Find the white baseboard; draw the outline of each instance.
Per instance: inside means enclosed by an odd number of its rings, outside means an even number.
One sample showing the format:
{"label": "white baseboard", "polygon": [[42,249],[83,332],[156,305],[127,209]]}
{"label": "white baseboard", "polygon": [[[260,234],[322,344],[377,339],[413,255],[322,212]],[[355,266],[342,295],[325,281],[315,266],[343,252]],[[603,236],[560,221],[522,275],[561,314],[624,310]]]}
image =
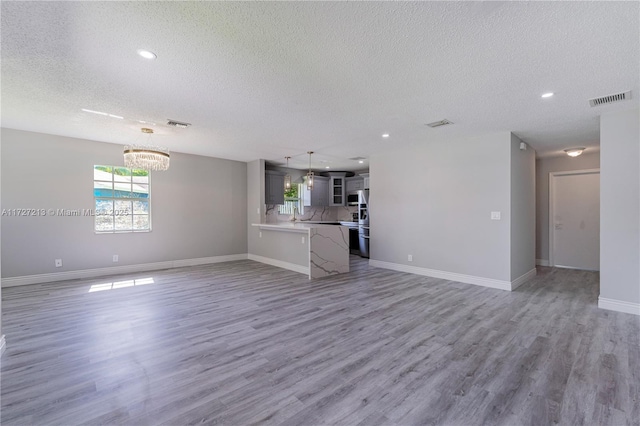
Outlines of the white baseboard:
{"label": "white baseboard", "polygon": [[541,266],[550,266],[549,261],[548,259],[536,259],[536,265]]}
{"label": "white baseboard", "polygon": [[5,352],[6,348],[6,344],[5,335],[1,335],[0,338],[0,357]]}
{"label": "white baseboard", "polygon": [[309,268],[304,266],[282,261],[274,259],[252,254],[248,254],[248,259],[258,262],[278,267],[296,272],[307,275],[311,274]]}
{"label": "white baseboard", "polygon": [[511,290],[515,290],[518,287],[537,275],[537,271],[535,267],[529,271],[511,282]]}
{"label": "white baseboard", "polygon": [[217,263],[247,259],[247,253],[239,254],[179,260],[140,264],[70,271],[25,276],[2,278],[2,288],[17,286],[66,280],[92,278],[111,275],[158,270]]}
{"label": "white baseboard", "polygon": [[640,315],[640,304],[617,300],[600,297],[598,299],[598,307],[602,309],[610,310],[629,314]]}
{"label": "white baseboard", "polygon": [[369,259],[369,265],[372,266],[420,275],[449,280],[470,284],[510,291],[512,290],[512,283],[509,281],[492,279],[443,271],[388,262]]}

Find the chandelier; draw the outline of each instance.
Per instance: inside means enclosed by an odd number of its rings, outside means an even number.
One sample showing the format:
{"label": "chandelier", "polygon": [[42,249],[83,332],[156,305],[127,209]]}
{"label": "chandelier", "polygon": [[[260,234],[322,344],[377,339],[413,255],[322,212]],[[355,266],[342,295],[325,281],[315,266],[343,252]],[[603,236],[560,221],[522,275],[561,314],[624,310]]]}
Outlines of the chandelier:
{"label": "chandelier", "polygon": [[[156,147],[150,143],[146,145],[126,145],[124,148],[124,162],[126,167],[134,169],[141,169],[151,171],[165,171],[169,168],[170,162],[170,156],[168,148]],[[142,128],[141,132],[149,135],[153,134],[153,129],[147,128]]]}

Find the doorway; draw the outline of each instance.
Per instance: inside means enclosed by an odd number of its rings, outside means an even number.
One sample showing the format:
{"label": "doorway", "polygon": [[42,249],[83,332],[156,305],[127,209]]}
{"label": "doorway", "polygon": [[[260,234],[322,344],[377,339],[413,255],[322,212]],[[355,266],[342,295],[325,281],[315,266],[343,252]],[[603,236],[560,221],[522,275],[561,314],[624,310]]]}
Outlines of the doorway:
{"label": "doorway", "polygon": [[595,169],[549,173],[549,255],[550,266],[596,271],[600,270],[600,216],[600,169]]}

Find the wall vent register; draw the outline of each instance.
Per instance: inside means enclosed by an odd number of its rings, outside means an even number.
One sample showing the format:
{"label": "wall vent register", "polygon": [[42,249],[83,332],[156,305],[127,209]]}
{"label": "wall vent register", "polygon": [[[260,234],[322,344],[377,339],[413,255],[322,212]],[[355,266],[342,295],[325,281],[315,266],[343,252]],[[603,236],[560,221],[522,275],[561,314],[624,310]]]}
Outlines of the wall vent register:
{"label": "wall vent register", "polygon": [[596,107],[601,105],[614,103],[631,99],[631,91],[627,91],[619,93],[591,99],[589,101],[590,107]]}

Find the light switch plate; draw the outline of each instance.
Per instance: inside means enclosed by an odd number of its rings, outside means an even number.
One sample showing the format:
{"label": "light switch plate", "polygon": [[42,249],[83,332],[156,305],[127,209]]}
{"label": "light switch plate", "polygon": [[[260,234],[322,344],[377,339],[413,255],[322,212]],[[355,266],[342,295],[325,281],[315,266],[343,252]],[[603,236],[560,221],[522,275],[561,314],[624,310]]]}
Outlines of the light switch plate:
{"label": "light switch plate", "polygon": [[501,218],[501,212],[497,211],[492,211],[491,214],[491,219],[494,220],[500,220]]}

